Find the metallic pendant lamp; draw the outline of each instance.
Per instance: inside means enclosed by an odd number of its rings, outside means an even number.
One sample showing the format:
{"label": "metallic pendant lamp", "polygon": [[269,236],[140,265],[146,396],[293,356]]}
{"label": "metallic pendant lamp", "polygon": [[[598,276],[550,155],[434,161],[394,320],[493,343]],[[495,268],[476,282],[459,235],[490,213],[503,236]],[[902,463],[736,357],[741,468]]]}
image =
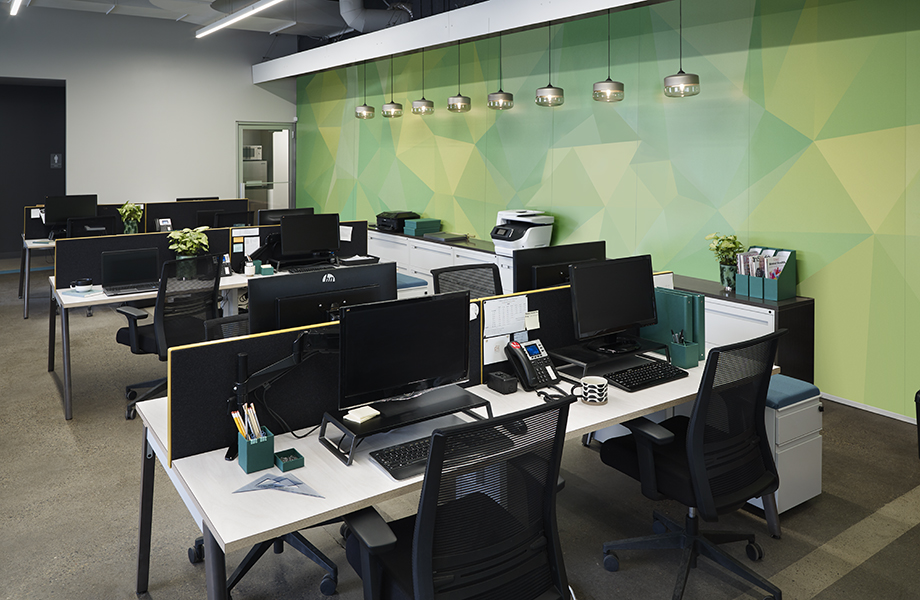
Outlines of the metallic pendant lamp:
{"label": "metallic pendant lamp", "polygon": [[664,78],[664,92],[665,96],[678,98],[683,97],[694,96],[700,93],[700,81],[698,75],[685,73],[682,68],[682,0],[679,0],[679,52],[680,60],[678,73]]}
{"label": "metallic pendant lamp", "polygon": [[382,115],[387,118],[398,118],[402,116],[403,112],[403,107],[401,103],[396,103],[393,99],[393,58],[391,54],[390,61],[390,83],[391,99],[389,103],[385,103],[382,107]]}
{"label": "metallic pendant lamp", "polygon": [[487,104],[490,109],[499,110],[506,110],[512,108],[514,104],[512,93],[507,93],[502,90],[502,35],[500,32],[499,41],[499,91],[488,94]]}
{"label": "metallic pendant lamp", "polygon": [[458,67],[458,95],[449,97],[447,103],[449,112],[464,113],[470,111],[471,107],[471,101],[469,97],[465,96],[460,93],[460,42],[457,43]]}
{"label": "metallic pendant lamp", "polygon": [[414,114],[424,116],[433,114],[434,110],[434,103],[424,97],[425,89],[425,51],[423,48],[422,57],[422,99],[413,101],[411,111]]}
{"label": "metallic pendant lamp", "polygon": [[610,76],[610,46],[611,42],[610,27],[610,12],[609,8],[607,12],[608,46],[607,59],[608,65],[608,76],[606,80],[594,84],[593,89],[593,99],[596,101],[612,103],[621,101],[624,97],[624,84],[618,81],[613,81]]}
{"label": "metallic pendant lamp", "polygon": [[355,117],[359,119],[372,119],[375,115],[375,108],[366,104],[366,61],[364,61],[364,104],[355,108]]}
{"label": "metallic pendant lamp", "polygon": [[[547,86],[536,89],[535,103],[539,106],[544,107],[555,107],[564,104],[564,89],[553,86],[550,81]],[[552,50],[552,38],[551,31],[552,23],[547,27],[548,35],[548,44],[549,48],[548,59],[548,79],[551,80]]]}

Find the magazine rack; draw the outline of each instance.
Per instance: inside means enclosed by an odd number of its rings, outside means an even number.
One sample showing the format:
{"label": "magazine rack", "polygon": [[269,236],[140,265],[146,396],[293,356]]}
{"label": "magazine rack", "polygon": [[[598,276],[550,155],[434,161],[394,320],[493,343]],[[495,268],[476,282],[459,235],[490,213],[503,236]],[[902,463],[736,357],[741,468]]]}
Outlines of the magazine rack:
{"label": "magazine rack", "polygon": [[796,296],[797,269],[796,264],[796,251],[763,247],[762,250],[773,250],[777,252],[785,251],[790,253],[785,265],[776,279],[738,274],[736,276],[736,295],[747,296],[753,298],[776,301],[792,298]]}

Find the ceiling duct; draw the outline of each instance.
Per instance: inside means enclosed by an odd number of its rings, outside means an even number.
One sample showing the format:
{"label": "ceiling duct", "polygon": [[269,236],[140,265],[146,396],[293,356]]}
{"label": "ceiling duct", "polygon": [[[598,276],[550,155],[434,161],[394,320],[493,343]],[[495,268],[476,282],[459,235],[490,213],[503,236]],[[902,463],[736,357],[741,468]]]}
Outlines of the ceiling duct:
{"label": "ceiling duct", "polygon": [[340,12],[343,19],[349,27],[362,33],[380,30],[409,21],[412,17],[411,7],[406,3],[402,2],[394,3],[384,10],[376,9],[366,9],[363,5],[363,0],[339,0]]}

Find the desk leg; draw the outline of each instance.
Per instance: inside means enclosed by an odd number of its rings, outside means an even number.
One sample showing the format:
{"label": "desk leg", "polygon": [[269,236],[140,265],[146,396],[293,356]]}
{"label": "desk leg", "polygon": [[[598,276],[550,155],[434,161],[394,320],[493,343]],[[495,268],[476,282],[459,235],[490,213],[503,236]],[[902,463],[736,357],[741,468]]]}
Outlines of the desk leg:
{"label": "desk leg", "polygon": [[26,268],[27,261],[26,259],[27,251],[27,247],[23,241],[23,247],[21,250],[21,262],[19,278],[18,298],[21,299],[23,296],[23,287],[24,275]]}
{"label": "desk leg", "polygon": [[64,411],[66,420],[72,419],[72,396],[71,373],[71,365],[69,331],[69,309],[61,307],[62,343],[63,348],[64,392]]}
{"label": "desk leg", "polygon": [[206,522],[202,521],[207,589],[207,600],[229,600],[226,571],[225,556],[224,552],[209,530]]}
{"label": "desk leg", "polygon": [[24,300],[23,317],[24,319],[28,319],[29,313],[29,302],[31,259],[31,250],[25,247],[24,252],[23,261],[25,266],[21,279],[21,296]]}
{"label": "desk leg", "polygon": [[152,522],[153,496],[155,474],[154,470],[156,461],[154,451],[147,438],[147,429],[146,426],[143,430],[143,442],[142,447],[143,451],[140,502],[140,508],[136,592],[139,595],[146,593],[148,589]]}
{"label": "desk leg", "polygon": [[54,291],[52,288],[49,306],[49,331],[48,354],[48,372],[53,372],[55,367],[55,346],[56,324],[55,320],[57,315],[57,303],[54,296]]}

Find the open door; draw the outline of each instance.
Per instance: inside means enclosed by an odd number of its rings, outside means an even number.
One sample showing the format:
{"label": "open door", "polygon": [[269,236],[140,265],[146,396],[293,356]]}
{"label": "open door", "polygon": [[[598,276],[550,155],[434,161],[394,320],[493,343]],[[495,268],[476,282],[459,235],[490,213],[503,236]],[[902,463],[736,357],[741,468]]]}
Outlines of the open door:
{"label": "open door", "polygon": [[252,123],[238,122],[238,177],[239,197],[249,198],[252,211],[267,208],[275,209],[295,207],[294,183],[295,131],[293,123]]}

